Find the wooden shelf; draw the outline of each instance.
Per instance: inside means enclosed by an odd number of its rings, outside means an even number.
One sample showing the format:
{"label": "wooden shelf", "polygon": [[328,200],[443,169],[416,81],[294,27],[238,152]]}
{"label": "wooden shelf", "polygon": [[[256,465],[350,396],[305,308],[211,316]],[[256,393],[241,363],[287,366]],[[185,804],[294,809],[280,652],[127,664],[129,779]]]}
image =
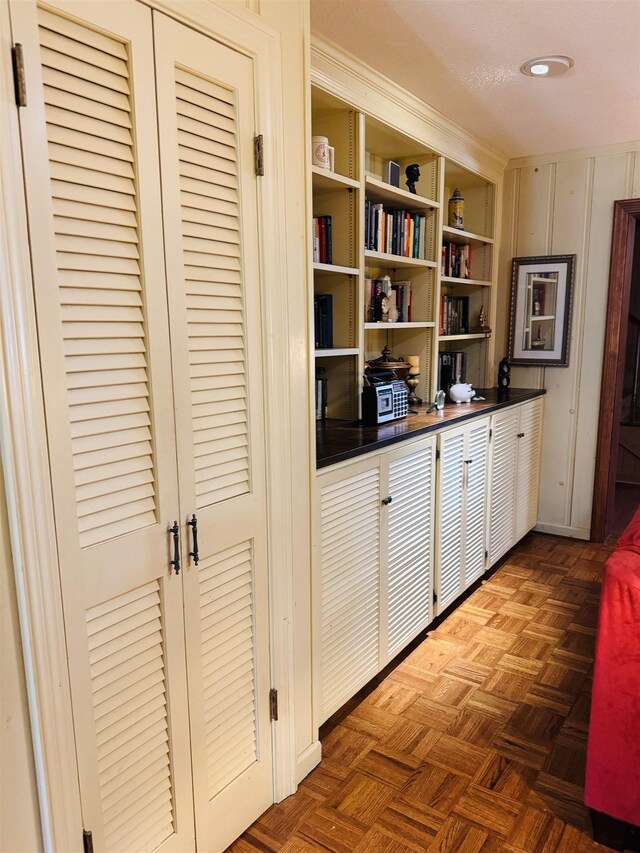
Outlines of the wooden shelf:
{"label": "wooden shelf", "polygon": [[361,187],[359,182],[335,172],[316,166],[312,166],[312,183],[314,192],[335,192],[346,188],[351,189],[357,189]]}
{"label": "wooden shelf", "polygon": [[367,198],[378,202],[396,204],[405,208],[409,207],[412,210],[428,210],[440,208],[440,203],[418,195],[386,183],[376,178],[369,176],[365,176],[365,186]]}
{"label": "wooden shelf", "polygon": [[325,264],[313,262],[313,271],[322,274],[334,274],[355,275],[359,275],[359,269],[351,267],[329,264]]}
{"label": "wooden shelf", "polygon": [[395,330],[408,329],[431,328],[435,328],[435,322],[429,321],[410,321],[408,322],[397,322],[393,323],[385,322],[370,322],[364,323],[365,330],[377,330],[384,329]]}
{"label": "wooden shelf", "polygon": [[433,261],[424,260],[377,252],[370,250],[365,250],[365,265],[369,262],[375,262],[376,266],[390,269],[394,269],[398,267],[428,268],[434,268],[438,265]]}
{"label": "wooden shelf", "polygon": [[491,332],[485,333],[475,333],[451,335],[439,335],[439,342],[483,339],[490,338]]}
{"label": "wooden shelf", "polygon": [[484,287],[488,287],[492,285],[492,281],[488,280],[466,279],[449,276],[441,276],[441,282],[446,284],[455,285],[468,285]]}
{"label": "wooden shelf", "polygon": [[348,356],[359,355],[359,348],[340,348],[324,349],[315,349],[315,357],[329,357]]}
{"label": "wooden shelf", "polygon": [[476,234],[448,226],[443,226],[443,236],[446,242],[452,242],[458,244],[493,244],[493,239],[482,235]]}

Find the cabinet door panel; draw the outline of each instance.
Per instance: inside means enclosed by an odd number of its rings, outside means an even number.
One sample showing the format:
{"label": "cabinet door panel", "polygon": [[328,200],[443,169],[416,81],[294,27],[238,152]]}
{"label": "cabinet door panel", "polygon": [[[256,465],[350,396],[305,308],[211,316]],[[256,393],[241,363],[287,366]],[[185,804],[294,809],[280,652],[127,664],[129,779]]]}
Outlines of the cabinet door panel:
{"label": "cabinet door panel", "polygon": [[474,421],[467,428],[466,457],[465,461],[466,475],[465,502],[464,570],[464,583],[465,589],[483,574],[485,566],[485,553],[486,505],[489,419],[486,418],[478,422]]}
{"label": "cabinet door panel", "polygon": [[257,123],[254,100],[256,85],[252,58],[154,13],[162,179],[180,498],[184,520],[197,513],[200,562],[188,561],[183,574],[197,843],[204,849],[223,849],[274,801],[271,744],[266,499],[261,327],[259,309],[261,298],[257,188],[253,156],[253,137]]}
{"label": "cabinet door panel", "polygon": [[462,591],[463,530],[464,518],[464,473],[465,429],[461,428],[448,430],[439,437],[440,445],[440,462],[437,492],[437,523],[436,544],[438,612],[442,612]]}
{"label": "cabinet door panel", "polygon": [[318,630],[320,649],[320,666],[318,715],[320,723],[346,701],[379,670],[379,514],[380,498],[378,461],[369,463],[352,470],[320,478],[319,513],[319,546],[317,599],[320,612]]}
{"label": "cabinet door panel", "polygon": [[48,3],[46,10],[20,1],[11,7],[14,36],[25,48],[29,108],[20,112],[35,294],[49,450],[84,826],[91,829],[96,851],[193,849],[193,826],[184,651],[182,582],[169,565],[167,526],[178,517],[177,482],[160,197],[151,12],[139,3]]}
{"label": "cabinet door panel", "polygon": [[492,422],[490,491],[488,547],[489,553],[489,566],[494,564],[515,542],[515,514],[516,476],[519,412],[518,408],[510,408],[493,416]]}
{"label": "cabinet door panel", "polygon": [[538,495],[543,402],[541,397],[520,407],[520,425],[519,432],[524,434],[518,441],[517,483],[516,492],[516,542],[535,526],[537,519],[537,505]]}
{"label": "cabinet door panel", "polygon": [[418,449],[399,451],[388,456],[388,491],[393,501],[381,510],[387,518],[386,572],[383,564],[382,572],[386,586],[381,609],[383,622],[386,628],[386,647],[383,651],[382,665],[390,659],[429,623],[431,615],[433,556],[433,504],[435,453],[435,439],[431,439]]}

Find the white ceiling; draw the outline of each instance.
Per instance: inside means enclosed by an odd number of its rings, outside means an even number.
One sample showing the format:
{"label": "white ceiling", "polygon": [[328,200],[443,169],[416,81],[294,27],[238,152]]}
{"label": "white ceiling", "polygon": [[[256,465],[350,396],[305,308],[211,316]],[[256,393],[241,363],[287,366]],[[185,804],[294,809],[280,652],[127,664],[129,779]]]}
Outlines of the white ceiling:
{"label": "white ceiling", "polygon": [[[328,39],[404,87],[504,155],[514,157],[605,145],[640,139],[640,0],[311,0],[312,34]],[[570,55],[576,66],[559,78],[533,78],[522,75],[518,69],[529,58],[558,54]]]}

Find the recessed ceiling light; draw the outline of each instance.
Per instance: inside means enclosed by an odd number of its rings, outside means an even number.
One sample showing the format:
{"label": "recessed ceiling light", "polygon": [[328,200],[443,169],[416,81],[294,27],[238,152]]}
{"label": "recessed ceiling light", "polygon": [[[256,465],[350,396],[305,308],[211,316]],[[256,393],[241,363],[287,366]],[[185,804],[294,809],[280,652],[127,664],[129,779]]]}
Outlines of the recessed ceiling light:
{"label": "recessed ceiling light", "polygon": [[549,77],[558,76],[568,71],[574,64],[574,60],[567,56],[558,55],[552,56],[540,57],[530,60],[522,65],[520,69],[522,73],[529,76],[544,77]]}

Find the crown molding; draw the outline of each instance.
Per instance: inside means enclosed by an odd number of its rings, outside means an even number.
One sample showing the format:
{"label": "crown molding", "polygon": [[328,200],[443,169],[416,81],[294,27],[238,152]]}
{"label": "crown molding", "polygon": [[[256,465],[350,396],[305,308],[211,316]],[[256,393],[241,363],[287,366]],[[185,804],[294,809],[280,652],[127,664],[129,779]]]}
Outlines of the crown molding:
{"label": "crown molding", "polygon": [[458,164],[493,181],[498,181],[502,176],[508,161],[506,156],[483,143],[457,124],[376,70],[329,41],[312,36],[311,45],[311,82],[361,111],[402,130],[403,135],[411,137]]}
{"label": "crown molding", "polygon": [[574,149],[559,152],[534,155],[515,158],[508,161],[506,169],[510,170],[530,166],[550,164],[594,157],[630,153],[640,154],[640,140],[632,140],[632,141],[588,148]]}

